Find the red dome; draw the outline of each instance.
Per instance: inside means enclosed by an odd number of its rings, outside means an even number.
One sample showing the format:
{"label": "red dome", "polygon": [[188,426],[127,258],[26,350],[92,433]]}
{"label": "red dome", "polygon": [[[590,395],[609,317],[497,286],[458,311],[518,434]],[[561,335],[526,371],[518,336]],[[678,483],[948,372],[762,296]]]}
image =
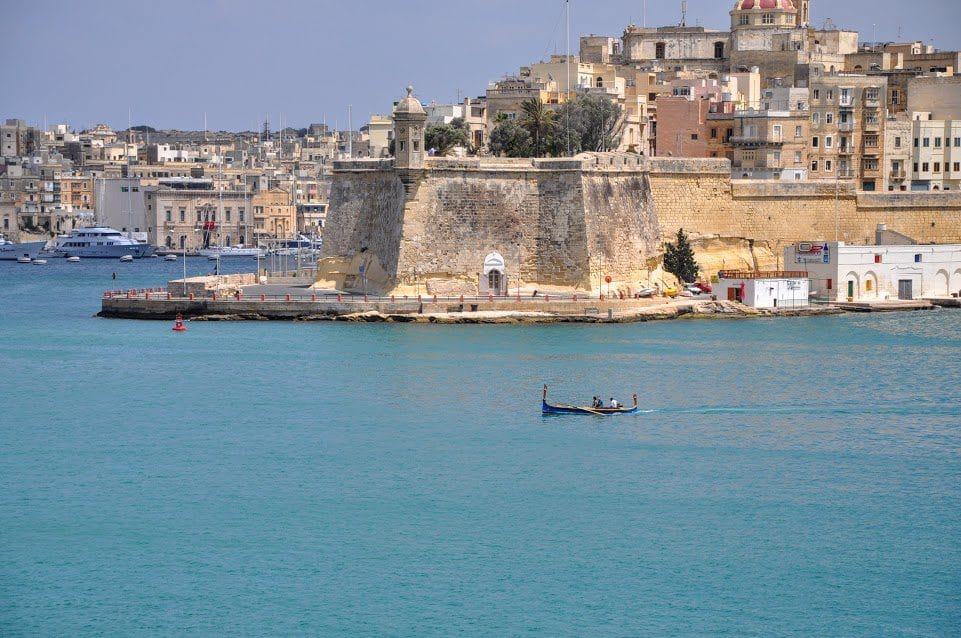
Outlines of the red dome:
{"label": "red dome", "polygon": [[792,0],[738,0],[734,10],[749,10],[753,9],[766,10],[770,10],[797,11]]}

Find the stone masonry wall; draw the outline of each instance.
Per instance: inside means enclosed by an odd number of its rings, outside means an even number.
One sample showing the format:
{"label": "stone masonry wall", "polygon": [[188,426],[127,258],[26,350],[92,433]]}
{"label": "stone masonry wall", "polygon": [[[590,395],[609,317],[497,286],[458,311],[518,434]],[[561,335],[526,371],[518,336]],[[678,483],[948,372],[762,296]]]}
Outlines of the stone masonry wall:
{"label": "stone masonry wall", "polygon": [[668,162],[651,161],[651,183],[654,206],[661,226],[662,238],[668,240],[681,226],[696,236],[736,237],[781,245],[805,240],[834,239],[836,227],[839,239],[851,243],[872,243],[877,225],[884,222],[890,229],[924,242],[948,243],[961,242],[961,193],[858,193],[847,185],[840,185],[836,190],[834,182],[793,182],[730,180],[726,172],[718,171],[714,160],[686,160]]}
{"label": "stone masonry wall", "polygon": [[[504,257],[510,286],[598,290],[605,274],[620,282],[643,281],[651,256],[659,255],[662,243],[684,227],[708,254],[739,245],[737,259],[761,267],[775,264],[785,245],[804,240],[834,239],[836,226],[842,242],[871,243],[878,223],[922,242],[961,243],[961,193],[860,193],[832,182],[784,182],[732,180],[727,159],[640,158],[632,155],[600,154],[549,160],[508,160],[496,159],[430,160],[423,172],[401,173],[384,164],[349,163],[335,168],[323,253],[327,257],[375,259],[386,275],[386,290],[423,290],[427,282],[444,282],[447,292],[475,293],[486,254],[496,251]],[[718,254],[703,263],[724,263],[727,256]],[[346,288],[356,288],[356,273],[346,278]]]}

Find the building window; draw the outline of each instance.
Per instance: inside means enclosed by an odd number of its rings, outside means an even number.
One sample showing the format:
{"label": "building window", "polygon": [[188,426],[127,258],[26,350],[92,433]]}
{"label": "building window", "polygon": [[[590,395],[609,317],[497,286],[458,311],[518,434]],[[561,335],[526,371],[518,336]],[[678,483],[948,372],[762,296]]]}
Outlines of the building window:
{"label": "building window", "polygon": [[920,254],[915,254],[914,257],[914,262],[917,263],[921,263],[922,261],[922,255]]}
{"label": "building window", "polygon": [[961,147],[961,137],[955,137],[954,140],[954,146],[957,147]]}
{"label": "building window", "polygon": [[712,139],[716,139],[717,137],[717,128],[711,128],[710,133],[710,138]]}
{"label": "building window", "polygon": [[658,42],[655,46],[655,59],[664,59],[665,55],[666,45],[662,42]]}
{"label": "building window", "polygon": [[874,263],[878,264],[882,263],[882,255],[880,254],[875,254],[874,257]]}
{"label": "building window", "polygon": [[865,281],[865,290],[869,292],[873,290],[873,282],[870,278]]}
{"label": "building window", "polygon": [[196,220],[199,224],[202,220],[202,216],[201,211],[198,210],[196,213]]}
{"label": "building window", "polygon": [[185,222],[185,210],[180,208],[179,215],[180,222]]}
{"label": "building window", "polygon": [[813,99],[818,100],[816,99],[820,99],[820,90],[818,89],[814,89],[813,94]]}
{"label": "building window", "polygon": [[794,154],[794,164],[798,164],[802,163],[802,155],[801,151],[795,151]]}
{"label": "building window", "polygon": [[724,56],[724,42],[714,42],[714,55],[715,59],[722,59]]}
{"label": "building window", "polygon": [[929,172],[929,163],[927,162],[923,162],[922,165],[922,172],[926,172],[925,173]]}
{"label": "building window", "polygon": [[819,125],[820,123],[820,115],[817,111],[812,114],[812,121],[814,125]]}
{"label": "building window", "polygon": [[894,139],[894,147],[897,148],[901,148],[901,137],[897,136]]}
{"label": "building window", "polygon": [[165,218],[166,222],[171,222],[172,220],[172,211],[168,209],[168,210],[165,211]]}
{"label": "building window", "polygon": [[914,162],[913,165],[913,171],[914,173],[918,173],[919,169],[919,164],[916,162]]}
{"label": "building window", "polygon": [[231,214],[232,214],[230,209],[225,210],[225,222],[229,223],[230,221],[231,223]]}
{"label": "building window", "polygon": [[774,24],[774,14],[772,13],[766,13],[762,15],[762,24]]}
{"label": "building window", "polygon": [[405,149],[405,142],[404,140],[400,140],[399,143],[399,149],[400,151],[404,151]]}
{"label": "building window", "polygon": [[833,167],[832,165],[832,161],[830,160],[825,160],[825,167],[824,167],[826,172],[831,172]]}
{"label": "building window", "polygon": [[802,136],[802,127],[799,125],[795,127],[795,138],[801,138]]}
{"label": "building window", "polygon": [[832,111],[825,114],[825,120],[826,124],[833,124],[834,119]]}
{"label": "building window", "polygon": [[954,161],[952,171],[957,172],[961,171],[961,162],[955,162]]}
{"label": "building window", "polygon": [[832,148],[833,144],[833,137],[831,136],[825,136],[824,140],[825,146],[825,148]]}
{"label": "building window", "polygon": [[741,14],[739,18],[739,25],[746,25],[750,22],[749,21],[748,15],[744,14]]}
{"label": "building window", "polygon": [[811,171],[813,172],[817,172],[818,170],[818,163],[816,160],[811,162]]}
{"label": "building window", "polygon": [[934,173],[940,173],[941,171],[941,166],[940,162],[934,162]]}
{"label": "building window", "polygon": [[694,141],[698,140],[698,134],[694,133],[692,134],[691,135],[691,140]]}
{"label": "building window", "polygon": [[930,138],[926,137],[922,139],[922,146],[927,148],[928,147],[930,146]]}
{"label": "building window", "polygon": [[812,147],[814,148],[818,148],[819,146],[819,137],[815,135],[812,139]]}
{"label": "building window", "polygon": [[941,146],[941,137],[935,137],[934,140],[934,147],[936,148],[940,148]]}
{"label": "building window", "polygon": [[913,140],[913,146],[916,148],[920,147],[919,146],[919,138],[916,138],[916,136]]}

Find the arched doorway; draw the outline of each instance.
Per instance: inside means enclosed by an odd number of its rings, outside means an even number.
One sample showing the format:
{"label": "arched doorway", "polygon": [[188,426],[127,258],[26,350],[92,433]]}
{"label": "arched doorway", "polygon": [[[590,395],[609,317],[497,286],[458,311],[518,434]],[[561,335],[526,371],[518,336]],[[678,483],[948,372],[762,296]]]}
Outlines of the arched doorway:
{"label": "arched doorway", "polygon": [[852,271],[845,275],[843,284],[841,290],[841,294],[844,300],[854,301],[858,299],[860,292],[860,280],[858,274]]}
{"label": "arched doorway", "polygon": [[172,236],[168,235],[165,240],[165,245],[168,249],[173,247],[173,241]]}
{"label": "arched doorway", "polygon": [[863,297],[870,298],[876,298],[879,296],[877,275],[873,271],[869,271],[864,275],[863,286]]}
{"label": "arched doorway", "polygon": [[961,295],[961,268],[956,269],[952,275],[950,285],[950,290],[957,292]]}
{"label": "arched doorway", "polygon": [[479,284],[479,289],[481,294],[506,295],[508,286],[505,265],[505,261],[502,255],[496,251],[488,254],[484,260],[482,273]]}
{"label": "arched doorway", "polygon": [[936,296],[940,296],[945,297],[949,295],[949,275],[947,271],[942,269],[937,272],[934,278],[933,294]]}

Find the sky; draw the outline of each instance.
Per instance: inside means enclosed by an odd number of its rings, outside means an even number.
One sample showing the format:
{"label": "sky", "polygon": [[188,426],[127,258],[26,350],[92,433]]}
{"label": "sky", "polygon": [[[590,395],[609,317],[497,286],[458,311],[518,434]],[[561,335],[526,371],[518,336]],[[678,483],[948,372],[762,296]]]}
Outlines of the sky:
{"label": "sky", "polygon": [[[273,129],[282,117],[284,124],[299,128],[318,121],[346,129],[348,105],[356,129],[373,113],[387,114],[409,83],[422,101],[451,102],[467,96],[483,95],[489,82],[516,72],[518,67],[565,51],[564,0],[102,0],[0,0],[5,64],[0,77],[0,118],[18,117],[34,125],[65,123],[79,129],[103,122],[117,128],[143,123],[159,128],[203,129],[205,115],[210,130],[247,130],[260,127],[268,112]],[[923,40],[942,49],[961,49],[961,0],[811,0],[812,22],[818,27],[829,17],[838,27],[858,29],[863,40],[898,40]],[[578,36],[591,33],[619,36],[628,23],[642,24],[644,0],[571,0],[571,49],[576,52]],[[728,30],[732,0],[688,0],[688,24]],[[680,19],[680,0],[647,0],[647,26],[676,25]]]}

